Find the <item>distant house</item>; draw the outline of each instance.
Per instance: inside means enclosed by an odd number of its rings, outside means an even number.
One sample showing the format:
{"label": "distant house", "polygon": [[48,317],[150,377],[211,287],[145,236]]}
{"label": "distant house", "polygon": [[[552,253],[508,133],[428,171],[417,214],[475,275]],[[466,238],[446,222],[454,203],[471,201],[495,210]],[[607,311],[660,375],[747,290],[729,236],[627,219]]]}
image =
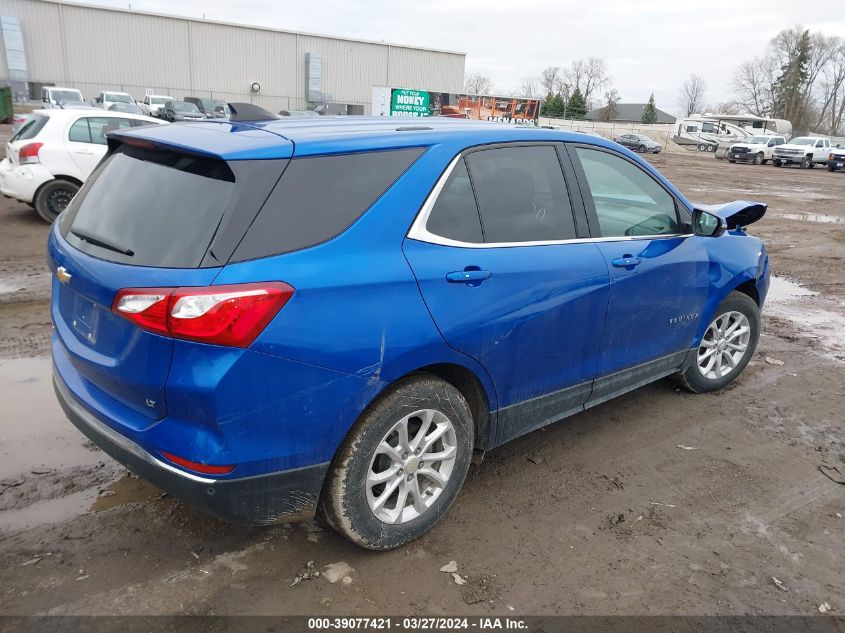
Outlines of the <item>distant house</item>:
{"label": "distant house", "polygon": [[[635,103],[631,104],[616,104],[615,111],[611,117],[607,117],[607,106],[595,109],[588,112],[585,117],[587,120],[598,121],[633,122],[640,123],[646,103]],[[657,123],[673,124],[677,120],[675,117],[657,108]]]}

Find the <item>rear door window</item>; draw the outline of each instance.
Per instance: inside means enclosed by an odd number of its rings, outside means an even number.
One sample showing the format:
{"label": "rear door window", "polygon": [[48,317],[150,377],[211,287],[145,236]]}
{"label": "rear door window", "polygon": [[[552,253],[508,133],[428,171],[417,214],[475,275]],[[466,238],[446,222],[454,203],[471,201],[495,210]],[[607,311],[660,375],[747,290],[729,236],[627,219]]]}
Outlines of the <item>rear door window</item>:
{"label": "rear door window", "polygon": [[79,142],[103,145],[107,144],[106,134],[117,130],[129,128],[133,126],[133,121],[129,119],[114,117],[83,117],[76,121],[69,130],[68,135],[68,140],[72,142]]}
{"label": "rear door window", "polygon": [[235,187],[235,176],[225,161],[164,151],[156,151],[124,146],[104,161],[73,201],[61,220],[62,235],[75,247],[98,258],[135,265],[180,268],[198,268],[228,206]]}
{"label": "rear door window", "polygon": [[284,174],[233,255],[232,261],[244,261],[303,249],[322,243],[342,233],[372,206],[414,162],[423,153],[424,148],[404,149],[296,158],[291,161]]}
{"label": "rear door window", "polygon": [[549,241],[571,239],[576,237],[574,218],[567,188],[555,147],[551,145],[497,148],[472,152],[465,158],[476,194],[486,243]]}

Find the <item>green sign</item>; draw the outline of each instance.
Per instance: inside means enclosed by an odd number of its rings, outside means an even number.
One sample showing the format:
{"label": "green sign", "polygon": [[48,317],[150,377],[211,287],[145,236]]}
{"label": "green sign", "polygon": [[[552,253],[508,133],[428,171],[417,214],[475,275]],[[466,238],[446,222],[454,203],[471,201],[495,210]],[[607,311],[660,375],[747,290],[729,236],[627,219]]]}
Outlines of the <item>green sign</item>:
{"label": "green sign", "polygon": [[391,96],[390,116],[426,117],[430,115],[430,97],[428,92],[424,91],[405,89],[393,89]]}

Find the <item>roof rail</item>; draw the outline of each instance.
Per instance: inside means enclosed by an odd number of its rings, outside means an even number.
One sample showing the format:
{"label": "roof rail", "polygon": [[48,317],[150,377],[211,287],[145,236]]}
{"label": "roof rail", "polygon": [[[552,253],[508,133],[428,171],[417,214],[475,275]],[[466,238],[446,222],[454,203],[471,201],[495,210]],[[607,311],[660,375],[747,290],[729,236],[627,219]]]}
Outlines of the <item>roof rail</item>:
{"label": "roof rail", "polygon": [[227,103],[231,113],[229,117],[229,121],[246,121],[250,122],[272,120],[279,119],[276,115],[256,105],[248,103]]}

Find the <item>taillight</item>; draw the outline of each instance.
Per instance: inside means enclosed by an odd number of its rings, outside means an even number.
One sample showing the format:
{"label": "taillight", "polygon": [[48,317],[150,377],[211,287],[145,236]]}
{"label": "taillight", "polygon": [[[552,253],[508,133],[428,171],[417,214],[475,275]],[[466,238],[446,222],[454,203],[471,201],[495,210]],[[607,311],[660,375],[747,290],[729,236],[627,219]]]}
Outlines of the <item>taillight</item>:
{"label": "taillight", "polygon": [[174,338],[235,347],[248,347],[293,295],[295,289],[282,282],[225,285],[200,288],[191,287],[173,288],[134,288],[119,290],[111,307],[114,313],[149,331]]}
{"label": "taillight", "polygon": [[209,465],[191,461],[162,450],[160,452],[165,458],[173,463],[193,471],[205,474],[214,474],[218,475],[229,474],[234,470],[235,466],[225,465]]}
{"label": "taillight", "polygon": [[41,162],[38,154],[44,143],[36,142],[34,143],[30,143],[21,147],[18,154],[19,164],[32,164]]}

